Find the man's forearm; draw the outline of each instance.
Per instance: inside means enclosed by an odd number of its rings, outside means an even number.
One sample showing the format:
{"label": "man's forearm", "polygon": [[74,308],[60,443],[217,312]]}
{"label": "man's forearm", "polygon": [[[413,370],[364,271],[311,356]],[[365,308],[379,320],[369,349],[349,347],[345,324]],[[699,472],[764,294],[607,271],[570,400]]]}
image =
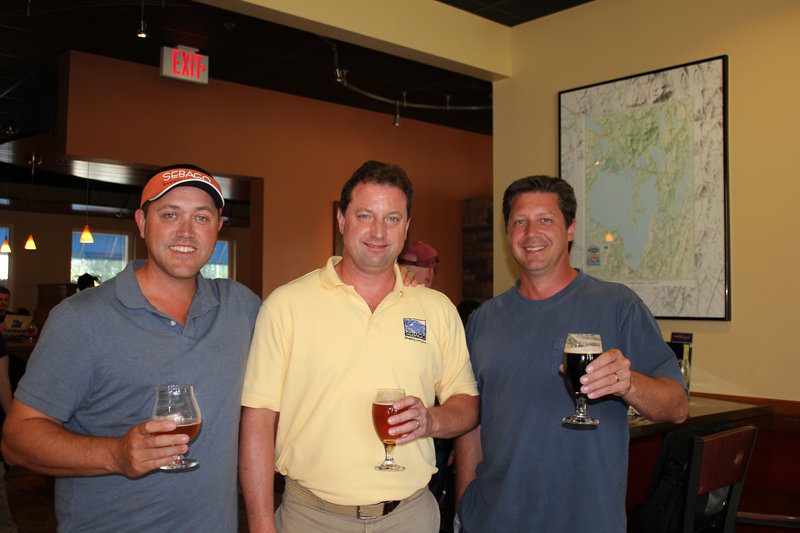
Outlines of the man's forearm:
{"label": "man's forearm", "polygon": [[429,415],[433,422],[429,436],[440,438],[453,438],[461,435],[474,428],[478,424],[479,397],[462,394],[457,394],[452,396],[442,405],[428,409]]}
{"label": "man's forearm", "polygon": [[270,410],[244,407],[242,412],[239,453],[239,473],[243,497],[245,501],[249,530],[253,533],[274,531],[274,448],[278,414]]}
{"label": "man's forearm", "polygon": [[44,419],[27,419],[20,421],[7,421],[3,434],[2,452],[6,461],[46,475],[57,476],[88,476],[118,473],[113,458],[117,444],[116,439],[86,436],[73,433],[63,428],[60,424]]}
{"label": "man's forearm", "polygon": [[642,415],[650,420],[657,422],[667,421],[681,424],[687,417],[689,412],[689,402],[685,390],[678,382],[665,378],[653,378],[637,372],[631,371],[631,389],[623,398],[628,404],[632,406]]}

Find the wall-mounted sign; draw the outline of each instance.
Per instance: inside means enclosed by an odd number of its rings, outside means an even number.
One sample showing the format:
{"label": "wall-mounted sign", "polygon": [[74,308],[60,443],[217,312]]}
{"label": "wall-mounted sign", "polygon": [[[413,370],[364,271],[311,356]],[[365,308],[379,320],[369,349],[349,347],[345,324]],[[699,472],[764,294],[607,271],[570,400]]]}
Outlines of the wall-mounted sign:
{"label": "wall-mounted sign", "polygon": [[165,46],[161,48],[161,67],[160,72],[162,76],[196,83],[204,84],[208,84],[209,62],[209,57],[201,54],[197,54],[197,49],[181,46],[174,48]]}

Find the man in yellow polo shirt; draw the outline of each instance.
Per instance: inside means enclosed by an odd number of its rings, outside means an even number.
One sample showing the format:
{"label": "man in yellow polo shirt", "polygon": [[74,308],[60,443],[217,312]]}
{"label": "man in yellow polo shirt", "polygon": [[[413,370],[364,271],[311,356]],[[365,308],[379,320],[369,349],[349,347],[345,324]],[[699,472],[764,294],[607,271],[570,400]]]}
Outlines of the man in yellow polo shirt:
{"label": "man in yellow polo shirt", "polygon": [[[250,532],[383,532],[434,533],[439,531],[439,506],[426,486],[436,467],[432,437],[452,438],[476,426],[478,419],[478,397],[459,315],[446,296],[425,287],[406,287],[396,263],[409,227],[413,189],[404,171],[399,167],[371,161],[361,166],[343,187],[337,218],[344,244],[342,257],[331,257],[325,266],[275,290],[264,302],[258,318],[245,375],[239,468]],[[406,409],[390,418],[391,434],[398,436],[394,457],[406,470],[382,471],[374,469],[384,457],[384,448],[373,427],[370,408],[377,388],[403,388],[408,395],[394,404],[395,409]],[[277,513],[273,508],[273,471],[286,475],[286,491]]]}

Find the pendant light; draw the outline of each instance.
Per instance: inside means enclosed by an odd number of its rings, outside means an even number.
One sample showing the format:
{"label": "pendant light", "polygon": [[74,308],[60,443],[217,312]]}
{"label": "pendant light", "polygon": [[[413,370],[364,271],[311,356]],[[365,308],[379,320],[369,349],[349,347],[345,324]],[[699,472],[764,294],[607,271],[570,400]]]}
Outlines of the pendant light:
{"label": "pendant light", "polygon": [[93,243],[94,241],[93,237],[90,230],[88,223],[89,193],[89,181],[87,177],[86,182],[86,213],[85,226],[81,234],[79,242],[82,243]]}
{"label": "pendant light", "polygon": [[8,230],[7,232],[3,242],[0,246],[0,253],[10,254],[12,250],[8,241]]}
{"label": "pendant light", "polygon": [[[5,237],[3,242],[0,246],[0,253],[10,254],[12,250],[11,249],[8,239],[9,235],[9,231],[7,228]],[[9,197],[8,191],[9,185],[9,179],[8,181],[9,171],[7,167],[6,171],[5,188],[5,193],[4,197],[7,198]],[[10,125],[8,129],[11,129]]]}
{"label": "pendant light", "polygon": [[[34,178],[36,165],[41,164],[41,159],[37,160],[37,156],[35,152],[31,156],[30,162],[31,166],[30,195],[31,196],[30,203],[29,224],[32,229],[32,221],[34,190]],[[31,231],[26,241],[24,248],[27,250],[36,250],[36,245]]]}
{"label": "pendant light", "polygon": [[144,19],[144,0],[142,0],[141,5],[141,14],[139,28],[137,33],[137,37],[142,38],[147,38],[146,25]]}

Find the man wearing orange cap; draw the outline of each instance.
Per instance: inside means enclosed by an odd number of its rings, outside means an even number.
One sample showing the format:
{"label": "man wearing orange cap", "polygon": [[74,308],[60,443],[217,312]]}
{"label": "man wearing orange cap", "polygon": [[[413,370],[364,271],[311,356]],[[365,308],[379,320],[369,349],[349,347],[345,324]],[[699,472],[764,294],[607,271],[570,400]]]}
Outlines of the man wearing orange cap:
{"label": "man wearing orange cap", "polygon": [[[2,446],[7,461],[56,477],[56,510],[60,532],[125,531],[191,531],[228,532],[237,531],[237,442],[243,372],[260,299],[243,285],[224,279],[206,280],[199,272],[214,251],[224,200],[220,186],[209,173],[187,164],[158,170],[145,185],[135,219],[148,251],[148,260],[133,261],[118,276],[93,289],[72,296],[53,309],[19,385],[6,424]],[[187,451],[188,436],[167,434],[176,428],[175,421],[150,421],[155,387],[170,384],[193,385],[202,416],[202,427],[190,447],[201,466],[186,472],[163,472],[158,469]]]}
{"label": "man wearing orange cap", "polygon": [[439,261],[439,257],[436,249],[422,241],[418,241],[414,243],[407,243],[401,253],[398,257],[397,262],[405,267],[416,276],[420,284],[426,287],[431,287],[433,283],[436,272],[436,267]]}

